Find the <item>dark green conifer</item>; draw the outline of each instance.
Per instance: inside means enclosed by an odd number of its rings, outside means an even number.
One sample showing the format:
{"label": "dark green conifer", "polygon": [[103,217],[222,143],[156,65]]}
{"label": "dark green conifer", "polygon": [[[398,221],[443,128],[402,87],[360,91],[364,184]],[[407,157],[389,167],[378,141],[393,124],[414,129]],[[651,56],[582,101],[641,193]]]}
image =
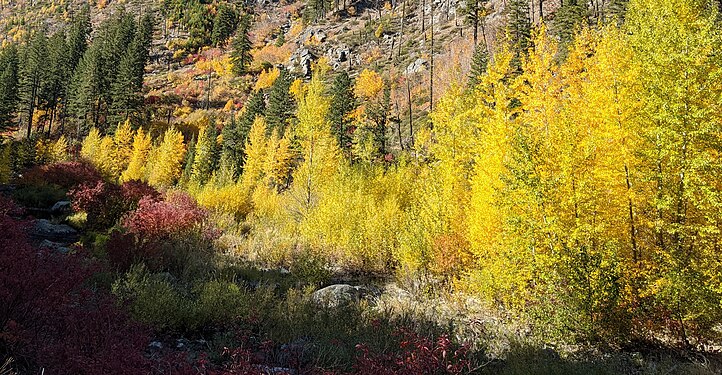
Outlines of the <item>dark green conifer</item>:
{"label": "dark green conifer", "polygon": [[18,53],[15,44],[11,44],[0,51],[0,133],[14,126],[15,124],[15,115],[18,99]]}
{"label": "dark green conifer", "polygon": [[337,140],[340,148],[343,150],[348,151],[351,145],[351,136],[349,131],[352,121],[349,116],[356,107],[356,100],[353,89],[353,81],[345,70],[336,75],[334,79],[331,90],[331,103],[328,113],[328,118],[331,125],[331,129]]}
{"label": "dark green conifer", "polygon": [[238,16],[235,10],[227,3],[223,3],[218,6],[218,9],[214,19],[211,39],[214,45],[218,46],[224,44],[236,29],[238,21]]}
{"label": "dark green conifer", "polygon": [[253,59],[251,54],[252,44],[250,40],[249,33],[251,25],[251,15],[245,15],[241,17],[236,33],[236,34],[232,41],[232,45],[231,60],[233,64],[233,72],[237,75],[244,75],[247,71],[247,67],[249,66]]}
{"label": "dark green conifer", "polygon": [[487,49],[485,45],[479,43],[476,47],[473,55],[470,68],[469,79],[469,87],[474,88],[480,83],[480,79],[486,72],[488,67],[489,59],[489,54]]}
{"label": "dark green conifer", "polygon": [[[268,99],[268,105],[265,118],[267,124],[267,128],[269,135],[272,131],[276,131],[280,134],[284,134],[285,130],[289,123],[295,112],[295,102],[290,92],[289,92],[292,81],[289,73],[282,69],[279,76],[269,90]],[[253,119],[250,119],[252,124]]]}

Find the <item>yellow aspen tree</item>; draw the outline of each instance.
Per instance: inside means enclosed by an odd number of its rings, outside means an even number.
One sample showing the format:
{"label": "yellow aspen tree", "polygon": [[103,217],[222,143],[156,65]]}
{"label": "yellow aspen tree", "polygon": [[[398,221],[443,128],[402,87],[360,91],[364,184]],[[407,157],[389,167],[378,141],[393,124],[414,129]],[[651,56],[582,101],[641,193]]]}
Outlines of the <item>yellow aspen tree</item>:
{"label": "yellow aspen tree", "polygon": [[249,135],[245,145],[245,160],[243,173],[241,178],[242,184],[250,194],[255,188],[257,183],[263,179],[264,173],[264,164],[266,160],[267,147],[266,130],[266,123],[264,118],[259,116],[254,121],[249,132]]}
{"label": "yellow aspen tree", "polygon": [[148,173],[148,183],[155,187],[168,187],[174,185],[181,175],[182,165],[186,150],[183,136],[176,128],[171,127],[165,133],[162,141],[151,153],[146,166]]}
{"label": "yellow aspen tree", "polygon": [[121,178],[122,182],[134,180],[142,180],[147,176],[146,169],[148,156],[152,148],[152,140],[149,134],[145,134],[142,128],[139,128],[133,138],[132,153],[126,170],[122,173]]}
{"label": "yellow aspen tree", "polygon": [[323,186],[335,175],[340,164],[340,153],[337,143],[331,133],[330,124],[327,119],[327,114],[330,101],[324,94],[324,89],[322,78],[315,74],[306,88],[303,95],[299,100],[297,112],[298,124],[296,130],[296,134],[299,140],[302,160],[301,164],[294,174],[294,189],[301,204],[302,210],[307,210],[311,208]]}
{"label": "yellow aspen tree", "polygon": [[477,269],[470,272],[470,288],[490,302],[503,301],[511,305],[519,304],[521,300],[520,291],[526,282],[524,278],[516,277],[517,273],[528,274],[528,272],[509,255],[505,230],[506,210],[501,204],[506,164],[511,148],[510,141],[513,134],[513,125],[519,109],[511,106],[514,90],[506,81],[513,73],[512,59],[514,54],[504,49],[497,52],[494,59],[473,92],[473,109],[477,119],[478,133],[476,141],[474,172],[471,181],[471,195],[468,214],[469,238],[472,250],[477,260]]}
{"label": "yellow aspen tree", "polygon": [[675,331],[683,344],[689,344],[691,335],[708,333],[722,309],[719,269],[720,224],[722,217],[722,197],[718,176],[722,175],[722,164],[719,158],[722,104],[722,56],[718,53],[722,48],[716,12],[712,11],[706,2],[694,0],[676,0],[661,2],[650,0],[632,0],[629,5],[625,26],[636,60],[640,65],[640,77],[644,100],[643,115],[647,138],[652,139],[653,147],[640,150],[656,190],[649,219],[653,224],[655,239],[653,257],[656,268],[651,274],[649,293],[658,301],[657,311],[669,311],[675,320],[661,320]]}

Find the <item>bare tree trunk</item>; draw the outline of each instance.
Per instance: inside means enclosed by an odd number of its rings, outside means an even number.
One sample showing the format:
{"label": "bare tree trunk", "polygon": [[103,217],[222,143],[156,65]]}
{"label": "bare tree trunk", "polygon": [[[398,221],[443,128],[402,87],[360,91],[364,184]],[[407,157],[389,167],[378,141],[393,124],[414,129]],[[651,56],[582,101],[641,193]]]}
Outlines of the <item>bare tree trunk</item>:
{"label": "bare tree trunk", "polygon": [[407,91],[408,111],[409,122],[410,140],[410,145],[413,146],[414,142],[414,137],[413,139],[414,134],[413,129],[413,120],[412,103],[410,89],[410,82],[408,69],[407,67],[406,74],[406,87]]}
{"label": "bare tree trunk", "polygon": [[435,9],[433,0],[431,0],[431,7],[430,30],[430,90],[430,111],[433,111],[434,91],[433,93],[434,85],[434,24],[435,22],[434,17]]}
{"label": "bare tree trunk", "polygon": [[404,25],[405,25],[406,11],[407,1],[409,0],[404,0],[402,11],[401,23],[399,37],[399,43],[397,56],[400,58],[403,41]]}

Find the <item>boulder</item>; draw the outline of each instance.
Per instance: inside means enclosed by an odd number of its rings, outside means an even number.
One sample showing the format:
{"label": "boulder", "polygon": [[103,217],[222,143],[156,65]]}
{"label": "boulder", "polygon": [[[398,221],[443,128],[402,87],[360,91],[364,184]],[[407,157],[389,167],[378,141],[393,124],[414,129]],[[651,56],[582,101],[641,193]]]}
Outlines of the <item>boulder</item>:
{"label": "boulder", "polygon": [[423,71],[427,69],[428,61],[423,58],[419,58],[415,60],[415,61],[408,65],[407,70],[406,69],[407,74],[412,74],[417,73]]}
{"label": "boulder", "polygon": [[353,286],[346,284],[336,284],[318,290],[313,293],[311,297],[315,303],[328,307],[336,307],[358,303],[365,299],[370,299],[379,295],[378,291],[368,287],[362,286]]}
{"label": "boulder", "polygon": [[40,219],[35,221],[34,225],[30,232],[31,237],[41,241],[43,240],[47,240],[51,242],[62,244],[71,244],[77,242],[79,239],[79,235],[77,231],[68,225],[60,224],[55,224],[48,220],[44,219]]}
{"label": "boulder", "polygon": [[45,248],[49,249],[56,252],[63,254],[67,254],[72,250],[62,244],[54,242],[47,240],[43,240],[40,244],[39,246]]}
{"label": "boulder", "polygon": [[51,214],[56,216],[65,215],[72,213],[72,209],[71,202],[69,201],[59,201],[54,204],[51,209]]}

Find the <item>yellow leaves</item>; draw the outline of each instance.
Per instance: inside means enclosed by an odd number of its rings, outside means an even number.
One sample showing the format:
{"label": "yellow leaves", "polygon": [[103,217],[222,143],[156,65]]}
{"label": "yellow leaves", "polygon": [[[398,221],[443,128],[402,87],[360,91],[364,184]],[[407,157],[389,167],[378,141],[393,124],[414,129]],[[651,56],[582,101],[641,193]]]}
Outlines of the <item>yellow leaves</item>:
{"label": "yellow leaves", "polygon": [[171,127],[165,132],[162,143],[151,151],[148,166],[148,183],[155,187],[166,187],[171,186],[177,181],[181,174],[181,169],[186,150],[184,142],[183,136],[176,128]]}
{"label": "yellow leaves", "polygon": [[263,178],[264,166],[266,159],[267,143],[266,136],[266,123],[264,117],[256,117],[251,127],[245,147],[245,153],[246,155],[242,180],[243,185],[247,187],[251,192],[258,182]]}
{"label": "yellow leaves", "polygon": [[220,187],[214,184],[207,184],[194,196],[200,205],[208,209],[225,213],[232,214],[239,218],[243,217],[251,211],[251,203],[249,197],[247,188],[238,183]]}
{"label": "yellow leaves", "polygon": [[235,108],[235,103],[233,99],[229,99],[224,106],[223,111],[226,112],[230,112],[234,110]]}
{"label": "yellow leaves", "polygon": [[146,176],[146,167],[148,156],[152,147],[150,135],[145,134],[141,126],[137,131],[133,138],[132,153],[127,168],[121,176],[121,181],[124,182],[135,180],[143,180]]}
{"label": "yellow leaves", "polygon": [[254,87],[254,91],[258,92],[259,91],[271,87],[276,80],[280,75],[280,69],[275,67],[270,69],[262,71],[258,77]]}
{"label": "yellow leaves", "polygon": [[232,62],[230,56],[223,54],[225,55],[215,56],[210,55],[200,59],[195,63],[195,68],[200,71],[207,72],[215,72],[219,76],[223,77],[227,77],[232,76]]}
{"label": "yellow leaves", "polygon": [[303,82],[301,79],[295,79],[291,84],[289,88],[289,91],[292,95],[297,101],[300,101],[305,93],[305,91],[307,87]]}
{"label": "yellow leaves", "polygon": [[384,87],[384,84],[383,80],[379,74],[372,70],[364,69],[359,75],[356,80],[356,83],[354,89],[355,94],[360,98],[365,99],[369,99],[377,97],[382,91]]}

